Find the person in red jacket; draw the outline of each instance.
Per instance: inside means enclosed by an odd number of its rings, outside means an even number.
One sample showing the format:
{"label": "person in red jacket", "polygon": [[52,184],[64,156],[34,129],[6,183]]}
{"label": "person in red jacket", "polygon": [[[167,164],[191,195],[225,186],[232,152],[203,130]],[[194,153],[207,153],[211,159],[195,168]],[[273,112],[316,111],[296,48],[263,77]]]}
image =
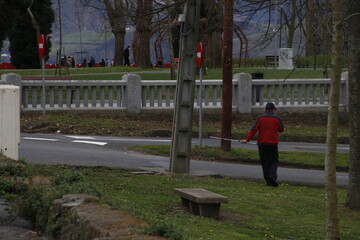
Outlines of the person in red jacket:
{"label": "person in red jacket", "polygon": [[274,104],[270,102],[266,104],[265,109],[265,113],[258,116],[254,124],[248,134],[246,138],[240,141],[240,142],[245,144],[252,139],[258,131],[257,145],[258,145],[260,161],[262,166],[263,174],[267,186],[277,187],[279,185],[276,181],[277,177],[278,159],[278,133],[284,131],[283,124],[281,118],[275,115],[276,108]]}

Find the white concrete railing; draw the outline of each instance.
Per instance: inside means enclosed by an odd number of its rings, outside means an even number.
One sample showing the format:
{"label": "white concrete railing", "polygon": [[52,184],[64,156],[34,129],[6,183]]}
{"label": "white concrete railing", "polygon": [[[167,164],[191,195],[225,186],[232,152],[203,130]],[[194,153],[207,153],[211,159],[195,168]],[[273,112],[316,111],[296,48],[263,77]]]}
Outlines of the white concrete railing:
{"label": "white concrete railing", "polygon": [[[135,74],[127,74],[120,80],[64,80],[60,81],[54,80],[45,81],[46,93],[46,110],[54,110],[87,109],[91,110],[98,109],[121,109],[136,113],[144,109],[173,109],[176,92],[176,81],[166,80],[141,81],[140,76]],[[330,88],[330,79],[289,79],[285,81],[273,79],[259,80],[252,80],[250,74],[235,74],[233,82],[233,110],[244,113],[263,108],[266,102],[274,102],[276,106],[287,111],[305,111],[313,107],[317,110],[327,110]],[[202,101],[199,97],[199,81],[196,80],[195,108],[199,107],[201,102],[204,108],[221,108],[221,93],[222,80],[203,80]],[[22,110],[42,110],[41,97],[42,81],[34,80],[20,81],[16,81],[22,85]],[[346,111],[348,100],[347,74],[344,74],[341,81],[340,107]],[[9,83],[8,79],[15,79],[21,76],[14,74],[7,74],[2,76],[3,82]]]}

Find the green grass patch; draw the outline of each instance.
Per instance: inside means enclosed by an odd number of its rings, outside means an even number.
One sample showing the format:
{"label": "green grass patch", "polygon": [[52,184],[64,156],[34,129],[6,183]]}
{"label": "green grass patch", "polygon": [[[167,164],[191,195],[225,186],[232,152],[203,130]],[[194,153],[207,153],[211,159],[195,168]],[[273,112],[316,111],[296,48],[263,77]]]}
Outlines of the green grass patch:
{"label": "green grass patch", "polygon": [[[195,160],[210,161],[218,161],[238,163],[247,163],[258,164],[259,160],[258,151],[238,148],[232,148],[230,152],[224,151],[219,147],[214,147],[206,146],[201,148],[197,146],[193,146],[191,152],[191,158]],[[279,161],[280,166],[284,166],[310,168],[324,168],[324,153],[279,151]],[[134,150],[150,154],[164,156],[170,156],[170,146],[166,145],[165,146],[145,145],[137,145],[129,147],[130,150]],[[337,167],[344,169],[348,168],[348,154],[343,154],[337,153]]]}
{"label": "green grass patch", "polygon": [[[173,118],[172,113],[146,113],[135,115],[131,115],[121,114],[113,111],[110,113],[104,113],[96,114],[83,112],[79,113],[72,113],[66,112],[60,113],[52,112],[48,112],[44,115],[40,113],[26,113],[21,116],[21,131],[31,133],[56,133],[59,129],[62,133],[71,134],[104,135],[121,136],[158,136],[155,132],[166,132],[165,136],[171,136]],[[298,141],[294,137],[299,138],[308,142],[312,139],[316,139],[311,142],[324,142],[326,135],[326,121],[320,113],[298,114],[280,114],[284,121],[285,132],[279,136],[286,138],[286,141]],[[255,119],[257,114],[234,114],[232,128],[233,137],[238,139],[244,138],[250,129]],[[221,112],[203,114],[203,132],[205,136],[215,136],[220,134],[221,130]],[[338,137],[348,138],[349,134],[347,120],[342,120],[338,133]],[[197,114],[194,114],[193,123],[193,132],[198,132],[199,123]]]}
{"label": "green grass patch", "polygon": [[[135,67],[117,66],[115,67],[104,67],[82,68],[69,68],[69,75],[76,80],[120,80],[124,74],[131,72],[140,74],[141,78],[145,80],[169,80],[170,76],[169,69],[146,69],[145,73],[143,69]],[[259,68],[234,68],[233,74],[240,73],[249,73],[260,72],[264,73],[264,79],[283,79],[287,78],[291,79],[302,78],[323,78],[322,70],[297,69],[293,71],[291,70],[280,70],[268,68],[269,69]],[[42,76],[42,69],[26,69],[22,70],[14,69],[12,70],[0,70],[0,74],[15,73],[24,76]],[[207,69],[205,74],[203,75],[203,79],[222,79],[222,68],[217,68],[215,69]],[[55,69],[46,69],[46,76],[55,76],[56,72]],[[62,70],[62,75],[64,76],[68,73],[64,70]],[[56,75],[60,75],[58,71]]]}
{"label": "green grass patch", "polygon": [[[45,226],[50,233],[57,234],[60,225],[51,225],[47,218],[49,205],[54,199],[68,193],[89,193],[100,196],[102,202],[109,204],[115,209],[123,210],[151,225],[149,232],[160,232],[167,231],[188,240],[218,240],[241,239],[250,240],[279,239],[292,239],[315,240],[325,239],[325,225],[324,190],[320,188],[314,188],[294,186],[283,184],[276,189],[267,187],[263,184],[225,178],[221,179],[207,177],[203,178],[179,174],[155,175],[134,175],[120,169],[101,167],[86,168],[82,167],[33,165],[29,164],[26,166],[30,175],[47,176],[53,179],[59,179],[59,176],[65,176],[50,186],[39,188],[22,196],[22,205],[41,228]],[[222,205],[220,219],[209,219],[192,215],[181,206],[181,199],[174,193],[174,188],[196,188],[203,188],[229,197],[229,203]],[[360,234],[358,223],[360,216],[360,212],[354,212],[342,207],[346,197],[346,189],[339,189],[339,213],[341,238],[349,240],[357,239]]]}

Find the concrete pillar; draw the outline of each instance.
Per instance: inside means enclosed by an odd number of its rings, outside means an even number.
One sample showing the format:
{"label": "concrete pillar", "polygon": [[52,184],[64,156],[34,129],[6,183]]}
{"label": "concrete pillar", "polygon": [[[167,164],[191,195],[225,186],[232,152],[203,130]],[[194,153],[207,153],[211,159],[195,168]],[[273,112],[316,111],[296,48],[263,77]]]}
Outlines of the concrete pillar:
{"label": "concrete pillar", "polygon": [[14,73],[11,73],[7,74],[1,75],[1,80],[0,84],[14,85],[19,87],[20,89],[19,93],[20,105],[21,107],[22,95],[22,79],[20,75]]}
{"label": "concrete pillar", "polygon": [[20,142],[20,93],[20,89],[18,86],[10,85],[0,85],[0,152],[4,155],[12,159],[17,160],[19,159],[18,149]]}
{"label": "concrete pillar", "polygon": [[140,113],[141,109],[141,102],[142,104],[141,97],[141,88],[142,90],[141,82],[141,78],[139,75],[135,74],[125,74],[122,79],[126,81],[127,82],[126,89],[126,108],[128,113]]}
{"label": "concrete pillar", "polygon": [[17,74],[11,73],[8,74],[5,74],[1,76],[1,81],[5,82],[5,84],[19,86],[21,90],[22,84],[21,76]]}
{"label": "concrete pillar", "polygon": [[250,74],[244,73],[240,73],[233,76],[238,82],[238,104],[237,102],[238,109],[237,109],[239,113],[251,113],[252,109],[252,78]]}

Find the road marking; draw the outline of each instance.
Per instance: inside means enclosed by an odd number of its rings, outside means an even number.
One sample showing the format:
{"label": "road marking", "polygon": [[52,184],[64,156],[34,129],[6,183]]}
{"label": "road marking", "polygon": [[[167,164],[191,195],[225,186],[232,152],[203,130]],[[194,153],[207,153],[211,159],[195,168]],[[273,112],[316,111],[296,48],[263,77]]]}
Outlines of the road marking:
{"label": "road marking", "polygon": [[95,137],[83,136],[75,136],[67,135],[65,136],[70,138],[77,139],[82,139],[95,140],[96,138]]}
{"label": "road marking", "polygon": [[101,138],[97,140],[119,141],[132,142],[137,142],[141,141],[146,142],[171,142],[171,140],[169,139],[136,139],[130,138],[132,139],[128,138],[117,138],[101,139]]}
{"label": "road marking", "polygon": [[103,146],[107,144],[107,142],[101,142],[87,141],[79,140],[75,140],[71,142],[78,143],[82,143],[91,144]]}
{"label": "road marking", "polygon": [[22,138],[26,140],[30,140],[45,141],[59,141],[59,139],[55,139],[43,138],[38,138],[28,137],[24,137]]}

